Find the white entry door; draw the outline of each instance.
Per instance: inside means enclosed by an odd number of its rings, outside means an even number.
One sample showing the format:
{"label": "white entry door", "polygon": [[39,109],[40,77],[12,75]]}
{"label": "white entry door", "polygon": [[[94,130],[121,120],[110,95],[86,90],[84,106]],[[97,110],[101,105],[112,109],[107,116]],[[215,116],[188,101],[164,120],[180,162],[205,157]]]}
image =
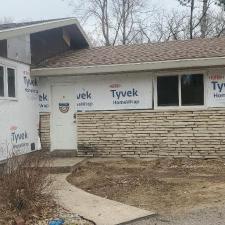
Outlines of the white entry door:
{"label": "white entry door", "polygon": [[52,86],[52,107],[51,130],[51,150],[75,150],[77,149],[76,119],[75,94],[75,90],[74,86],[64,85],[58,86]]}

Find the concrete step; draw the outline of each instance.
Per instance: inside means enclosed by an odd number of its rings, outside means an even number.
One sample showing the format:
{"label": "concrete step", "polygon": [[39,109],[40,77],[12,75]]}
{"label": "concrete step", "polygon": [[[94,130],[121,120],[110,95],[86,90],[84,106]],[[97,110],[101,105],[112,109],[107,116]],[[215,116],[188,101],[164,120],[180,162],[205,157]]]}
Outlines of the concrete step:
{"label": "concrete step", "polygon": [[72,157],[76,157],[77,155],[77,150],[55,150],[48,153],[53,157],[66,158]]}
{"label": "concrete step", "polygon": [[85,158],[79,157],[72,157],[66,158],[64,157],[60,158],[58,157],[54,158],[54,157],[50,159],[49,163],[44,163],[44,164],[40,166],[40,170],[41,169],[45,170],[53,174],[66,173],[71,173],[75,166],[79,165],[79,164],[85,160]]}

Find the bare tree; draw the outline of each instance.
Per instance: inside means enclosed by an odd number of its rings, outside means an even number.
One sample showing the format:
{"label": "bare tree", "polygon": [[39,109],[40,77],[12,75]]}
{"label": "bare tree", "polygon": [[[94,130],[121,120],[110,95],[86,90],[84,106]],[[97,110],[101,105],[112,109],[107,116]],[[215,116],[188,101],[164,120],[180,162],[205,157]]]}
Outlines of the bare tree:
{"label": "bare tree", "polygon": [[69,2],[74,8],[74,13],[75,11],[77,16],[79,13],[81,21],[82,21],[90,26],[91,21],[95,21],[95,31],[100,33],[102,35],[103,43],[104,45],[127,44],[135,42],[137,38],[140,33],[139,25],[142,21],[146,20],[147,15],[150,13],[148,2],[147,0],[93,0],[85,1],[85,7],[81,4],[81,0],[73,0]]}
{"label": "bare tree", "polygon": [[111,45],[137,43],[145,43],[184,39],[191,39],[197,37],[211,37],[224,35],[225,31],[225,14],[224,10],[225,4],[225,0],[177,0],[184,7],[183,9],[169,10],[164,10],[150,4],[148,0],[63,0],[68,2],[74,7],[74,11],[76,15],[83,23],[91,35],[96,45]]}
{"label": "bare tree", "polygon": [[167,12],[164,10],[159,10],[152,16],[150,25],[149,26],[145,25],[146,26],[142,25],[140,29],[140,33],[139,38],[140,39],[144,42],[162,42],[172,40],[187,39],[188,29],[187,22],[188,24],[188,18],[187,13],[183,11],[173,10],[171,12]]}
{"label": "bare tree", "polygon": [[188,18],[186,13],[182,13],[177,11],[173,11],[167,15],[166,18],[166,29],[168,34],[167,35],[167,40],[173,40],[186,39],[187,37],[187,27],[186,25]]}
{"label": "bare tree", "polygon": [[204,38],[206,37],[207,27],[207,18],[208,4],[208,0],[203,0],[202,13],[201,29],[201,37]]}
{"label": "bare tree", "polygon": [[[216,9],[216,5],[218,6],[223,10],[224,10],[225,4],[225,0],[177,0],[179,1],[181,5],[186,6],[190,8],[189,19],[189,35],[191,39],[197,36],[204,38],[208,36],[212,36],[215,34],[215,30],[212,30],[213,24],[210,24],[212,21],[218,25],[217,20],[218,19],[219,19],[221,23],[221,15],[217,17],[218,13],[218,7]],[[211,30],[211,35],[207,30]]]}
{"label": "bare tree", "polygon": [[194,38],[193,37],[194,26],[193,21],[194,14],[195,4],[195,0],[177,0],[179,1],[181,5],[186,6],[190,8],[190,14],[189,27],[189,31],[190,39]]}
{"label": "bare tree", "polygon": [[[117,26],[115,26],[115,36],[113,44],[115,44],[119,33],[121,34],[121,38],[120,43],[125,44],[132,42],[139,32],[139,30],[137,24],[141,22],[142,19],[141,16],[143,17],[144,5],[145,7],[144,1],[138,0],[112,0],[113,4],[113,11],[117,21]],[[140,15],[141,10],[142,11],[142,15]]]}
{"label": "bare tree", "polygon": [[225,33],[225,13],[223,9],[219,10],[221,11],[216,11],[216,12],[212,10],[209,11],[208,14],[207,24],[206,37],[219,37],[224,35]]}

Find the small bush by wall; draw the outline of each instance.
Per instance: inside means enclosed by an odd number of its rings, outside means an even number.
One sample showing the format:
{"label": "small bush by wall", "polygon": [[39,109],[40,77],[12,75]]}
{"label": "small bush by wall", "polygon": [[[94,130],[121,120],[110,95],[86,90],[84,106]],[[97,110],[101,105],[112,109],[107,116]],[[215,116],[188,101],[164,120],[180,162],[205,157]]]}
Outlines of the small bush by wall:
{"label": "small bush by wall", "polygon": [[[25,218],[33,214],[43,210],[42,209],[44,205],[45,207],[47,202],[52,200],[51,189],[52,179],[49,175],[49,171],[46,169],[49,165],[50,162],[46,156],[41,152],[37,152],[28,155],[20,156],[15,155],[17,154],[12,153],[9,158],[5,162],[4,167],[2,167],[2,171],[0,174],[0,194],[1,206],[7,210],[14,211],[19,215],[23,215]],[[46,170],[42,170],[41,167],[45,167],[45,169]]]}

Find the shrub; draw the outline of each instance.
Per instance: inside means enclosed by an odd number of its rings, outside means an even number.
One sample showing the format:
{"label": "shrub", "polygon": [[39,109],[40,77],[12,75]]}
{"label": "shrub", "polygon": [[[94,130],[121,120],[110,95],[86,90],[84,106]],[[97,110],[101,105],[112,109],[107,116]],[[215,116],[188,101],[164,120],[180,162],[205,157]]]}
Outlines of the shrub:
{"label": "shrub", "polygon": [[0,196],[2,202],[6,208],[18,212],[16,213],[26,217],[35,212],[36,213],[43,208],[43,205],[46,204],[46,201],[52,199],[51,191],[52,183],[52,179],[47,168],[49,168],[50,161],[48,157],[41,154],[44,152],[38,152],[23,156],[19,156],[13,153],[6,161],[6,163],[2,172],[0,175]]}

